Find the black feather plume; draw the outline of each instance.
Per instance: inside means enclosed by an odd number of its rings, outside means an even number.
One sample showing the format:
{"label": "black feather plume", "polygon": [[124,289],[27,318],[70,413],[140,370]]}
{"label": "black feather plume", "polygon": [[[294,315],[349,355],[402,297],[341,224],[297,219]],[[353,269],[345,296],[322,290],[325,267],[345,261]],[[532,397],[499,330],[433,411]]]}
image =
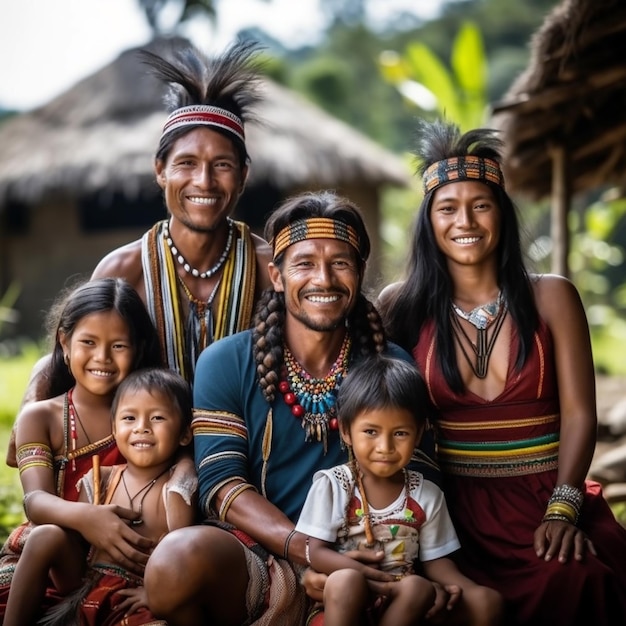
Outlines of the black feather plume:
{"label": "black feather plume", "polygon": [[154,75],[169,86],[164,101],[168,112],[188,105],[213,105],[230,111],[246,122],[253,118],[253,107],[261,100],[260,89],[260,72],[254,58],[260,49],[259,45],[252,41],[237,41],[217,57],[209,58],[194,46],[190,45],[177,51],[171,60],[147,50],[138,51],[142,61],[150,67]]}
{"label": "black feather plume", "polygon": [[418,159],[417,173],[420,177],[428,167],[436,162],[453,157],[471,155],[492,159],[501,164],[503,141],[497,136],[497,130],[486,128],[475,129],[462,134],[458,125],[442,120],[431,122],[419,119],[418,124],[416,146],[413,153]]}

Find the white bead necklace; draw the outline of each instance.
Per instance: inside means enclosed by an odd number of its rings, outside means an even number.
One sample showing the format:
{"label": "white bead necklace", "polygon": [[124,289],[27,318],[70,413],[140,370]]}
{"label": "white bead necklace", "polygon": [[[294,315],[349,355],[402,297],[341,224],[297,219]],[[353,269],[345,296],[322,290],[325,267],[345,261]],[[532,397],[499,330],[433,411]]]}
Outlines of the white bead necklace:
{"label": "white bead necklace", "polygon": [[234,229],[234,223],[232,219],[227,218],[229,229],[226,245],[220,257],[215,265],[207,270],[202,272],[190,265],[178,250],[174,244],[169,231],[169,227],[166,221],[163,228],[165,240],[174,257],[187,273],[193,276],[205,279],[213,276],[224,264],[230,252],[232,246]]}

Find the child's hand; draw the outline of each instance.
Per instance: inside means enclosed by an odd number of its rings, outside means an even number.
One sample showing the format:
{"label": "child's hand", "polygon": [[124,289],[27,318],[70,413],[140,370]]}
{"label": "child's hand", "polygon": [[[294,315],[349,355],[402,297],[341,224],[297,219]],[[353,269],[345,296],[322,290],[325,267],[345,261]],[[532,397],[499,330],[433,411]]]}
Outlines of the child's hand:
{"label": "child's hand", "polygon": [[301,585],[303,586],[308,597],[317,602],[322,602],[324,588],[327,578],[326,574],[317,572],[309,567],[303,572],[301,579]]}
{"label": "child's hand", "polygon": [[113,562],[122,567],[141,576],[150,552],[155,544],[152,540],[139,534],[127,522],[135,516],[136,512],[113,505],[91,505],[90,509],[86,509],[80,529],[81,534],[93,546],[109,555]]}
{"label": "child's hand", "polygon": [[148,608],[147,599],[147,595],[143,586],[135,588],[123,589],[118,591],[116,595],[124,596],[124,600],[115,606],[116,609],[125,611],[125,615],[129,615],[141,608]]}
{"label": "child's hand", "polygon": [[384,557],[384,551],[380,550],[352,550],[345,553],[348,557],[374,568],[378,568]]}
{"label": "child's hand", "polygon": [[457,585],[447,585],[443,586],[438,583],[432,582],[436,592],[436,598],[434,603],[425,616],[426,620],[431,624],[437,624],[442,623],[446,620],[447,612],[451,610],[455,606],[462,594],[462,589]]}

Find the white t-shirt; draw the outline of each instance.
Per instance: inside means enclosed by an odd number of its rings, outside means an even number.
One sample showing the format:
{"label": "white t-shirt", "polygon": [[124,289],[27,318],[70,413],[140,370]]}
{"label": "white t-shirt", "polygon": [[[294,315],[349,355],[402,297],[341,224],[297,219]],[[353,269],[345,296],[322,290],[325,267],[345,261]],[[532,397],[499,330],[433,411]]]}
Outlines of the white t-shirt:
{"label": "white t-shirt", "polygon": [[[385,551],[385,557],[380,568],[395,574],[411,573],[414,560],[428,561],[446,556],[461,547],[449,515],[443,492],[438,486],[426,479],[418,472],[406,469],[406,487],[395,501],[383,509],[369,508],[372,530],[378,544],[374,549]],[[296,527],[297,532],[334,544],[337,550],[341,552],[366,548],[365,531],[361,495],[355,483],[355,478],[349,465],[341,465],[330,469],[316,472]]]}

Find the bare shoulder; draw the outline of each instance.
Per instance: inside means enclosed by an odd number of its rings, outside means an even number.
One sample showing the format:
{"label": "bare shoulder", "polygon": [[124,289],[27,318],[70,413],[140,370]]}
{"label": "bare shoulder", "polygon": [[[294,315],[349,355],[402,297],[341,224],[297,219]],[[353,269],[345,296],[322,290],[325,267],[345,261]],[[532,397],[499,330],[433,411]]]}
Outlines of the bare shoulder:
{"label": "bare shoulder", "polygon": [[18,446],[30,443],[48,443],[53,439],[53,435],[61,428],[63,409],[63,400],[64,396],[58,396],[54,398],[29,402],[21,410],[16,421],[16,443]]}
{"label": "bare shoulder", "polygon": [[141,292],[143,287],[143,271],[141,259],[141,240],[137,240],[116,249],[107,254],[97,265],[92,275],[91,279],[110,277],[116,277],[123,278],[128,282],[136,289]]}
{"label": "bare shoulder", "polygon": [[381,290],[377,299],[376,304],[379,309],[387,308],[392,301],[394,300],[403,284],[402,282],[394,282],[386,286]]}
{"label": "bare shoulder", "polygon": [[251,235],[255,251],[257,262],[257,273],[258,289],[259,293],[271,285],[267,268],[269,263],[272,261],[272,250],[267,241],[257,235],[253,234]]}
{"label": "bare shoulder", "polygon": [[539,314],[553,330],[561,325],[565,325],[570,319],[584,317],[584,308],[578,291],[573,283],[568,279],[562,276],[553,274],[542,274],[540,275],[531,275],[531,281]]}

